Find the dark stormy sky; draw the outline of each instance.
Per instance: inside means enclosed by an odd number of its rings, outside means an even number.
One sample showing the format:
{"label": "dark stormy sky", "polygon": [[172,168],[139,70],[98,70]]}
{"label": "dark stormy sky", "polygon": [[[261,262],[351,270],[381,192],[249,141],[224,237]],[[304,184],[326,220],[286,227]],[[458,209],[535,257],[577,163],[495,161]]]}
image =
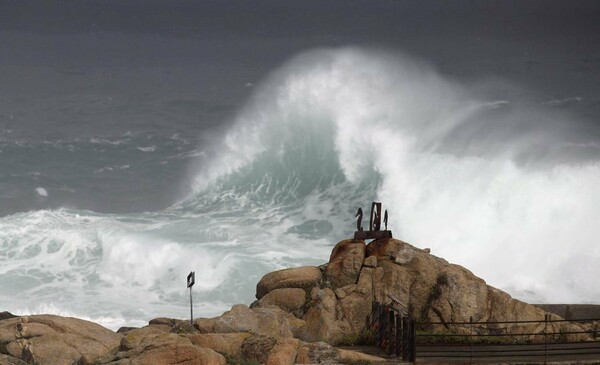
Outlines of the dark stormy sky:
{"label": "dark stormy sky", "polygon": [[[389,48],[402,51],[429,61],[443,73],[464,78],[505,77],[539,89],[561,85],[565,93],[585,92],[597,87],[600,58],[600,1],[491,1],[487,0],[469,1],[297,1],[83,0],[45,0],[41,1],[1,0],[0,5],[0,35],[3,47],[0,51],[0,64],[54,66],[73,73],[78,68],[103,67],[195,67],[200,81],[211,81],[216,95],[232,97],[236,103],[250,91],[236,86],[256,81],[294,54],[310,48],[353,45]],[[590,80],[590,71],[584,77],[576,71],[595,66],[594,80]],[[561,73],[559,78],[547,76]]]}
{"label": "dark stormy sky", "polygon": [[[12,132],[11,138],[27,138],[34,129],[46,137],[54,132],[56,124],[66,120],[90,120],[59,128],[76,136],[93,136],[108,129],[123,133],[136,128],[156,128],[165,133],[201,134],[202,130],[224,128],[252,93],[253,87],[288,59],[301,52],[315,48],[355,46],[403,52],[431,65],[445,77],[467,84],[488,80],[511,87],[496,87],[498,99],[521,97],[540,104],[554,100],[585,98],[571,108],[582,124],[579,135],[600,141],[600,1],[513,0],[443,1],[345,1],[339,0],[311,1],[71,0],[0,0],[0,109],[0,119]],[[98,96],[124,99],[123,112],[100,119],[92,103]],[[175,106],[170,111],[157,107],[158,101],[172,98],[186,103],[185,111]],[[150,111],[141,117],[135,109]]]}

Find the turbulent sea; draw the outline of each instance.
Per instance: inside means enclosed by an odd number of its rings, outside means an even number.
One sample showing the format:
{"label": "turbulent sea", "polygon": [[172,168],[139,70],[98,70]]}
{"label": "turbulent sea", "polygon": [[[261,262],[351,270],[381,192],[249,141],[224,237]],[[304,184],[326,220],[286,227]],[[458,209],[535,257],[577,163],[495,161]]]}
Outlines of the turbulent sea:
{"label": "turbulent sea", "polygon": [[[197,273],[193,291],[195,316],[215,316],[236,303],[252,303],[256,284],[265,273],[286,267],[324,264],[335,242],[352,236],[355,210],[361,205],[367,216],[371,201],[381,201],[390,214],[389,225],[395,236],[462,266],[520,299],[536,302],[599,302],[600,250],[600,145],[591,138],[573,110],[597,113],[599,96],[569,95],[559,98],[536,96],[493,79],[464,84],[443,76],[425,63],[397,54],[355,48],[315,50],[298,56],[253,88],[252,97],[221,127],[208,131],[191,126],[183,133],[171,133],[167,126],[173,113],[206,111],[216,106],[195,103],[192,97],[156,96],[149,105],[130,100],[88,94],[37,100],[37,108],[65,118],[27,129],[16,121],[21,116],[0,110],[0,192],[4,205],[0,222],[0,308],[17,314],[54,313],[91,319],[111,328],[142,324],[157,316],[185,318],[189,315],[189,298],[184,279],[191,270]],[[84,133],[71,133],[82,119],[97,127]],[[126,131],[118,125],[123,117],[138,120]],[[94,115],[68,112],[76,106]],[[28,100],[11,100],[26,106]]]}

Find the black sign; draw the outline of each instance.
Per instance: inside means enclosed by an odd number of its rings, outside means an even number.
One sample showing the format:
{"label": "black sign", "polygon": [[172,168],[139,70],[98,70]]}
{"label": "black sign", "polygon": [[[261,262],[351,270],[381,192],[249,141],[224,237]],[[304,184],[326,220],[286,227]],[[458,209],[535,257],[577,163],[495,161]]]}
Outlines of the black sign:
{"label": "black sign", "polygon": [[190,288],[195,284],[195,272],[190,272],[190,273],[187,277],[187,287]]}

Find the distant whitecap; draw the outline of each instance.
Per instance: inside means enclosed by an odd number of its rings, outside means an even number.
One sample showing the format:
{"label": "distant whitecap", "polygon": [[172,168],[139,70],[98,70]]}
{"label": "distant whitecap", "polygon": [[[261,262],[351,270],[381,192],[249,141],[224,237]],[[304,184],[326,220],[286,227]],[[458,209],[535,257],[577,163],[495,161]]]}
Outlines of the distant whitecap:
{"label": "distant whitecap", "polygon": [[143,147],[137,147],[137,149],[143,152],[154,152],[156,150],[156,146],[152,145],[153,146]]}
{"label": "distant whitecap", "polygon": [[38,195],[44,197],[48,197],[48,193],[46,189],[42,187],[37,187],[35,190]]}

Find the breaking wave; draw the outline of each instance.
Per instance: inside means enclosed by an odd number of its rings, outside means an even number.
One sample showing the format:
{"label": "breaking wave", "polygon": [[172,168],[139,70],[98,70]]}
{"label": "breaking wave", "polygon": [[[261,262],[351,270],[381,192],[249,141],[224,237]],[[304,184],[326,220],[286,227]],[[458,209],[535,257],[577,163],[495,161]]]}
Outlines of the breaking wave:
{"label": "breaking wave", "polygon": [[0,219],[0,287],[7,288],[0,296],[4,309],[19,313],[49,310],[94,318],[110,327],[138,323],[157,316],[186,317],[188,301],[184,280],[189,271],[196,271],[195,312],[202,316],[216,315],[235,302],[251,303],[256,282],[268,271],[290,266],[320,264],[326,261],[334,243],[353,234],[353,216],[358,206],[365,208],[374,200],[382,201],[390,213],[389,225],[397,238],[432,249],[432,253],[468,267],[476,274],[520,298],[540,302],[597,302],[600,297],[600,285],[591,278],[600,276],[597,222],[600,218],[600,151],[590,154],[588,145],[565,135],[565,123],[577,123],[566,114],[545,113],[542,105],[496,97],[494,88],[484,85],[461,85],[438,75],[432,67],[398,54],[352,48],[314,51],[297,57],[264,82],[238,114],[231,128],[208,148],[194,152],[195,162],[190,166],[191,194],[166,210],[150,213],[106,214],[70,209],[21,213]]}

